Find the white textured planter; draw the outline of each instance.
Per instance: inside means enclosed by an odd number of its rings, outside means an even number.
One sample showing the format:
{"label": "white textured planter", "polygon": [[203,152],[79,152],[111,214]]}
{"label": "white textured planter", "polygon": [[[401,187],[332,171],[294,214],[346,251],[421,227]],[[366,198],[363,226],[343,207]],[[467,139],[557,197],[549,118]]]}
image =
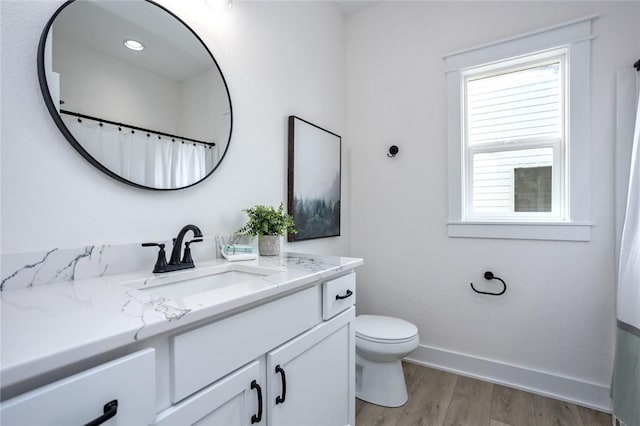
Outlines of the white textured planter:
{"label": "white textured planter", "polygon": [[260,235],[259,238],[259,254],[263,256],[272,256],[279,255],[280,251],[280,236],[276,235]]}

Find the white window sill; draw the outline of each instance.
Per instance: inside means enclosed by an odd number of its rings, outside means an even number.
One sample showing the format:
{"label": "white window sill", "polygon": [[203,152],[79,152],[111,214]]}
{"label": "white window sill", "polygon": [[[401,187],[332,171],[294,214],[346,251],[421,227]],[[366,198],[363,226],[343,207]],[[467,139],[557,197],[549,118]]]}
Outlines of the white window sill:
{"label": "white window sill", "polygon": [[455,238],[484,238],[507,239],[540,240],[573,241],[590,241],[592,224],[587,223],[551,222],[533,222],[529,223],[517,222],[448,222],[448,236]]}

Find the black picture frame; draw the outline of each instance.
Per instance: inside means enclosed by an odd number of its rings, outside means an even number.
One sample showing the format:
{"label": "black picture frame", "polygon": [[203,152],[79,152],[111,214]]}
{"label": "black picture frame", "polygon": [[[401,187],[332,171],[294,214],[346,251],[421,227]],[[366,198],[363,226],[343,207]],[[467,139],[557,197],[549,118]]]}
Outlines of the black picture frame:
{"label": "black picture frame", "polygon": [[288,242],[340,236],[341,194],[341,136],[291,114],[288,119],[288,213],[293,216],[297,234],[288,233]]}

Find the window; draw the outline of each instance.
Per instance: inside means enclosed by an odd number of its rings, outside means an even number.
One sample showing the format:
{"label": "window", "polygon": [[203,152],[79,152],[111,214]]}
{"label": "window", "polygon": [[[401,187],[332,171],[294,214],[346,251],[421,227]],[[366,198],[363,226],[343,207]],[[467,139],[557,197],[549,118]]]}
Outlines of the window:
{"label": "window", "polygon": [[[565,115],[564,77],[566,51],[562,50],[540,55],[528,56],[523,59],[504,61],[489,67],[472,68],[464,71],[463,104],[464,181],[466,189],[464,204],[465,219],[534,220],[564,220],[564,203]],[[539,172],[548,175],[551,179],[541,179]]]}
{"label": "window", "polygon": [[589,83],[591,21],[596,17],[589,17],[447,56],[449,159],[449,210],[448,233],[452,237],[543,239],[588,241],[590,237],[590,135]]}

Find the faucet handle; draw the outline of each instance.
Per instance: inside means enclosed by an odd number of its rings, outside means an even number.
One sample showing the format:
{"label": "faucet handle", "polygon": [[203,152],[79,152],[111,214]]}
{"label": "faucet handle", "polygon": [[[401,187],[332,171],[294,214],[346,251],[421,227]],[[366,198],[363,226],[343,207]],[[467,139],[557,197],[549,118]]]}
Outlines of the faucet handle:
{"label": "faucet handle", "polygon": [[155,246],[159,247],[158,257],[154,266],[153,273],[167,272],[167,266],[165,248],[165,243],[155,243],[149,242],[151,243],[142,243],[142,247],[151,247]]}
{"label": "faucet handle", "polygon": [[142,247],[148,247],[157,246],[161,248],[164,248],[165,246],[165,244],[161,243],[147,242],[149,243],[141,243]]}
{"label": "faucet handle", "polygon": [[201,238],[195,238],[195,239],[185,242],[185,247],[182,261],[180,262],[183,264],[194,265],[193,260],[191,254],[190,243],[196,243],[201,242],[204,240]]}

